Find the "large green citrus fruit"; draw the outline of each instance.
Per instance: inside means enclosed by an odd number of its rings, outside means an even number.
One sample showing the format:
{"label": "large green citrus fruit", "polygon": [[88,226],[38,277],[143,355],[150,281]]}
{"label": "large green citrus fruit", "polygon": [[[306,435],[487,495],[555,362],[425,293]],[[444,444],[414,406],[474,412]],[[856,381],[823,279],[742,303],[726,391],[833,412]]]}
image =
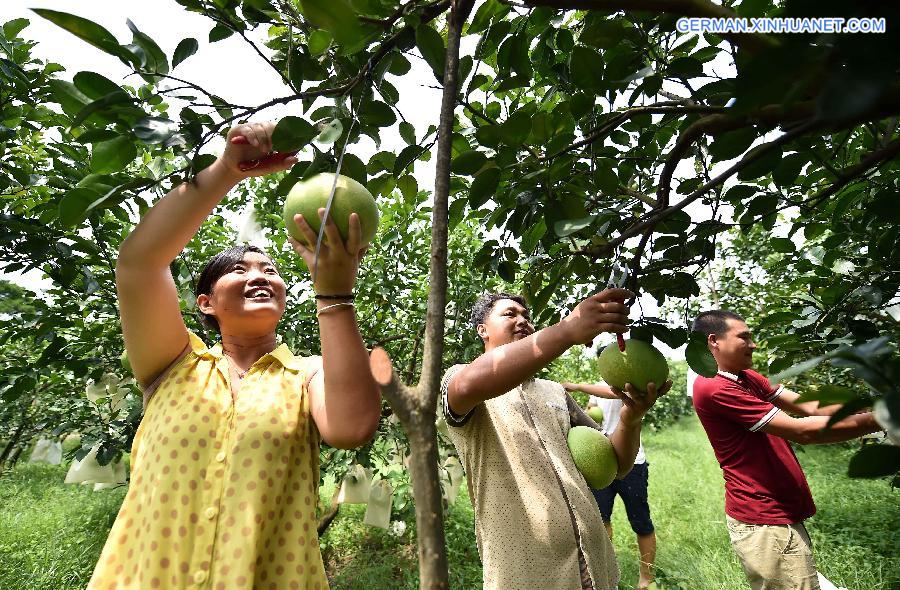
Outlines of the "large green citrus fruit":
{"label": "large green citrus fruit", "polygon": [[646,392],[648,383],[653,382],[657,387],[661,387],[668,377],[669,369],[665,358],[660,351],[645,341],[630,338],[626,343],[626,349],[624,353],[619,350],[618,346],[615,342],[606,347],[597,358],[598,369],[606,384],[623,390],[626,383],[630,383],[639,391]]}
{"label": "large green citrus fruit", "polygon": [[[349,177],[338,175],[337,185],[330,213],[336,224],[342,237],[346,240],[348,235],[350,214],[354,212],[360,217],[361,239],[362,245],[370,244],[378,228],[379,212],[374,196],[360,183]],[[295,214],[302,214],[314,232],[318,233],[320,226],[318,209],[325,207],[336,176],[332,173],[322,173],[296,183],[287,195],[284,207],[284,221],[290,235],[302,243],[306,242],[293,220]]]}
{"label": "large green citrus fruit", "polygon": [[618,462],[612,445],[608,438],[596,429],[585,426],[576,426],[569,429],[567,442],[575,464],[586,480],[589,486],[595,489],[601,489],[610,485],[615,478],[618,470]]}
{"label": "large green citrus fruit", "polygon": [[598,424],[602,424],[604,418],[604,414],[602,408],[595,406],[591,406],[587,411],[588,416],[592,419]]}

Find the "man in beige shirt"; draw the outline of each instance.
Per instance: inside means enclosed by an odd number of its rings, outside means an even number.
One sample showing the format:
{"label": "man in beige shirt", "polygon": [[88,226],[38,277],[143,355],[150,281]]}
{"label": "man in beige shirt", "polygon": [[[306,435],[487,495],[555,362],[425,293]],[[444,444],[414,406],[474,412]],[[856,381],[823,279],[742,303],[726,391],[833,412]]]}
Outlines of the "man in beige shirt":
{"label": "man in beige shirt", "polygon": [[[575,424],[600,428],[582,411],[559,383],[534,378],[535,374],[573,345],[589,343],[601,332],[622,333],[627,330],[628,307],[623,303],[632,293],[621,289],[609,289],[583,300],[564,320],[536,332],[523,298],[502,293],[483,295],[474,306],[471,322],[484,342],[485,352],[470,364],[451,367],[442,380],[443,407],[453,441],[467,474],[468,488],[475,510],[476,536],[483,566],[484,588],[491,590],[615,590],[619,575],[612,547],[590,489],[576,467],[567,446],[568,429]],[[610,438],[618,460],[618,478],[626,476],[633,464],[638,447],[642,416],[671,385],[669,381],[658,390],[652,385],[644,396],[628,385],[625,392],[616,391],[624,401],[620,425]]]}

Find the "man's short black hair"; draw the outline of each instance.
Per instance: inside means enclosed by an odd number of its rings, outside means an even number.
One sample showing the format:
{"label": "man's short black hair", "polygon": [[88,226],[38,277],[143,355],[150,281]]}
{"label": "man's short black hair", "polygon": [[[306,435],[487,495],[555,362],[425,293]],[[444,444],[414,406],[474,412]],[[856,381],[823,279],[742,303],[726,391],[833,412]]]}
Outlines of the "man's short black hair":
{"label": "man's short black hair", "polygon": [[745,321],[742,316],[732,311],[718,309],[716,310],[710,310],[701,312],[694,321],[691,330],[705,334],[715,334],[720,337],[728,330],[727,320],[732,319],[740,321]]}
{"label": "man's short black hair", "polygon": [[502,292],[497,293],[485,293],[480,296],[473,305],[470,317],[470,325],[476,330],[478,325],[483,323],[497,301],[507,299],[517,302],[528,310],[528,306],[525,300],[522,296]]}
{"label": "man's short black hair", "polygon": [[[233,246],[215,255],[207,262],[202,270],[195,289],[195,297],[201,294],[210,295],[216,281],[221,277],[231,271],[236,264],[242,261],[247,252],[254,252],[269,257],[263,249],[249,244],[242,244]],[[207,327],[218,333],[220,332],[219,324],[214,316],[201,313],[201,322]]]}

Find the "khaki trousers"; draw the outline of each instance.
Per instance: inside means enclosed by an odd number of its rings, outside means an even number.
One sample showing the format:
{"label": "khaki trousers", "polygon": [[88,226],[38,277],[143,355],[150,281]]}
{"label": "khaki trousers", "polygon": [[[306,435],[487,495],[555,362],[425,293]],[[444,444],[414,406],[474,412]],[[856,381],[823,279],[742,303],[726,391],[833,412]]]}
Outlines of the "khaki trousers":
{"label": "khaki trousers", "polygon": [[758,525],[741,522],[726,515],[726,521],[732,545],[740,560],[752,590],[820,590],[809,536],[802,522],[794,524],[778,525]]}

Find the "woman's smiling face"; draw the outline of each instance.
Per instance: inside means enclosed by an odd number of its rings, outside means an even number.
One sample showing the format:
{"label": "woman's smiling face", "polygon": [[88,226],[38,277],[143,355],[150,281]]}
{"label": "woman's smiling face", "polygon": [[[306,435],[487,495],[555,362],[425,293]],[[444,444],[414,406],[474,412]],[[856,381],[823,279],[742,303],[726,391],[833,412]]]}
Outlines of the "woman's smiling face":
{"label": "woman's smiling face", "polygon": [[269,320],[277,324],[285,310],[286,294],[286,285],[271,260],[262,253],[247,251],[241,260],[234,263],[230,269],[216,280],[210,294],[198,296],[197,302],[203,312],[214,316],[222,328],[246,321]]}

